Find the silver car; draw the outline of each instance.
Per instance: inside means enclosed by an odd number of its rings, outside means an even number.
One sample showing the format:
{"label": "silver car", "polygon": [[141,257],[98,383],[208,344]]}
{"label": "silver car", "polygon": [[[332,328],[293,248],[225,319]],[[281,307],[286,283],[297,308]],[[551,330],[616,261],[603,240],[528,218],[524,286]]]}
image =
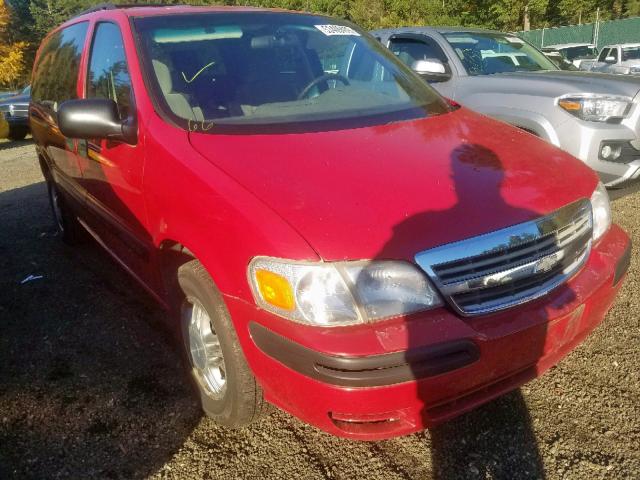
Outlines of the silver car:
{"label": "silver car", "polygon": [[610,189],[622,187],[640,178],[640,77],[591,73],[578,71],[561,71],[537,49],[518,37],[503,33],[477,29],[412,27],[373,31],[374,35],[406,64],[410,66],[442,94],[468,107],[526,130],[567,151],[593,168]]}

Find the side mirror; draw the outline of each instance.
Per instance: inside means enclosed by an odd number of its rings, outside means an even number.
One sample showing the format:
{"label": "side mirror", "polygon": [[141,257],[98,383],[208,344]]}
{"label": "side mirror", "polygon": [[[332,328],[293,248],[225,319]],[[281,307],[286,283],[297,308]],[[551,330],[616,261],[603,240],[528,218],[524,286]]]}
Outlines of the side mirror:
{"label": "side mirror", "polygon": [[59,106],[57,114],[58,118],[58,125],[63,135],[70,138],[87,139],[105,139],[124,142],[130,144],[135,144],[137,140],[136,123],[130,119],[124,121],[120,120],[117,105],[112,99],[82,99],[65,101]]}
{"label": "side mirror", "polygon": [[449,80],[451,77],[451,73],[448,66],[438,59],[432,58],[428,59],[414,61],[411,66],[412,70],[422,76],[426,80],[430,82],[443,82]]}
{"label": "side mirror", "polygon": [[605,58],[605,62],[607,63],[611,63],[612,64],[616,63],[616,58],[613,56],[609,56]]}

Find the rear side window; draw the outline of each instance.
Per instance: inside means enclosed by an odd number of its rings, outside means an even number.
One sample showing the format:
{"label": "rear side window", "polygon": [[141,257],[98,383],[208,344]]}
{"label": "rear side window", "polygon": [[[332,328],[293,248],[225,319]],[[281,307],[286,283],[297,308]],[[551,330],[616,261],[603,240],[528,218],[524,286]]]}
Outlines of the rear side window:
{"label": "rear side window", "polygon": [[124,45],[119,27],[115,24],[105,22],[97,25],[91,50],[87,83],[87,98],[104,98],[114,100],[117,104],[121,119],[127,118],[130,113],[132,88],[125,55]]}
{"label": "rear side window", "polygon": [[640,59],[640,47],[636,46],[637,47],[630,47],[622,48],[622,61],[635,60],[636,60]]}
{"label": "rear side window", "polygon": [[77,82],[82,52],[89,22],[81,22],[62,29],[48,38],[41,51],[34,73],[32,92],[32,100],[56,111],[59,104],[67,100],[77,98]]}

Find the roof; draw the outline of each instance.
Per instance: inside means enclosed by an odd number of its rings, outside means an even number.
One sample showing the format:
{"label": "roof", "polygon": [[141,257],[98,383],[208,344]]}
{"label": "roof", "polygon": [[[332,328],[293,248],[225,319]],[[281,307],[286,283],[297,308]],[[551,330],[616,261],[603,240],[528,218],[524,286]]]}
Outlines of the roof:
{"label": "roof", "polygon": [[607,45],[604,47],[602,48],[620,47],[624,48],[629,47],[633,48],[638,47],[640,47],[640,43],[625,43],[621,44],[615,44]]}
{"label": "roof", "polygon": [[595,47],[595,45],[591,43],[568,43],[564,44],[560,44],[546,45],[542,48],[548,48],[561,49],[568,48],[585,46],[590,47]]}
{"label": "roof", "polygon": [[106,3],[102,3],[94,6],[77,14],[74,19],[80,17],[103,11],[119,11],[130,17],[149,16],[155,16],[180,13],[196,13],[227,12],[268,12],[307,13],[305,12],[299,12],[283,9],[237,6],[202,6],[180,5],[173,5],[151,4],[152,5],[134,4],[130,5],[122,4],[117,5]]}
{"label": "roof", "polygon": [[404,27],[380,29],[371,31],[370,33],[375,34],[420,33],[424,34],[435,33],[445,34],[446,33],[489,33],[510,35],[503,32],[487,29],[450,26],[437,26],[429,27],[415,26],[413,27]]}

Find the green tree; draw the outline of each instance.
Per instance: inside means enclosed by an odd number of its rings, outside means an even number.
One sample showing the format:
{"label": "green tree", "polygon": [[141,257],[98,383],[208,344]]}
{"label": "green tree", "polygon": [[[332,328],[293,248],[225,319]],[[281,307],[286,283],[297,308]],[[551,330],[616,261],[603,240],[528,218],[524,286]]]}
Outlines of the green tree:
{"label": "green tree", "polygon": [[87,8],[92,4],[97,3],[90,0],[30,0],[30,13],[34,21],[33,25],[34,33],[37,37],[42,38],[52,29],[65,21],[72,16]]}
{"label": "green tree", "polygon": [[15,38],[12,28],[12,12],[7,6],[4,0],[0,0],[0,85],[12,88],[20,86],[26,77],[26,67],[25,54],[28,44]]}
{"label": "green tree", "polygon": [[624,5],[624,12],[625,16],[640,16],[640,0],[627,0]]}

